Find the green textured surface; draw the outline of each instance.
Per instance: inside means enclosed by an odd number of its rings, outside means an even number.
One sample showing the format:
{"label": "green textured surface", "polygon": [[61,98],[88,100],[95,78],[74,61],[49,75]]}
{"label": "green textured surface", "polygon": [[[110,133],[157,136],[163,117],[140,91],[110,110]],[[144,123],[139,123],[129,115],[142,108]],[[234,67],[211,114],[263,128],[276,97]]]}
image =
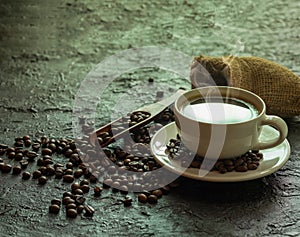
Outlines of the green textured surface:
{"label": "green textured surface", "polygon": [[[77,90],[88,72],[104,59],[123,50],[134,47],[151,46],[160,46],[180,51],[192,57],[201,54],[216,56],[232,54],[239,55],[253,55],[269,59],[288,67],[299,75],[300,71],[300,4],[298,0],[235,1],[227,0],[200,1],[184,0],[166,1],[79,1],[53,0],[49,1],[17,0],[13,1],[1,0],[0,5],[0,142],[12,144],[14,137],[26,134],[37,135],[44,134],[58,138],[63,137],[72,137],[72,110]],[[0,174],[0,236],[209,236],[300,236],[300,228],[300,118],[296,117],[287,121],[289,128],[288,139],[291,145],[292,151],[290,158],[286,165],[275,174],[261,179],[242,183],[222,184],[198,182],[190,180],[184,180],[181,186],[162,198],[157,205],[149,205],[139,204],[134,196],[133,207],[125,208],[120,204],[118,195],[112,195],[110,191],[104,192],[101,200],[93,200],[91,193],[89,202],[97,209],[93,220],[79,217],[74,220],[68,220],[62,212],[57,216],[48,215],[48,204],[53,197],[59,197],[64,190],[68,189],[68,185],[52,182],[43,187],[38,186],[32,180],[24,182],[18,177]],[[109,122],[110,108],[133,97],[137,100],[125,106],[141,105],[154,99],[156,91],[164,89],[166,95],[179,86],[190,87],[187,81],[171,73],[155,69],[144,69],[124,75],[109,86],[97,111],[96,127]],[[143,87],[151,76],[154,80],[154,89],[145,91]],[[135,92],[139,96],[132,96]]]}

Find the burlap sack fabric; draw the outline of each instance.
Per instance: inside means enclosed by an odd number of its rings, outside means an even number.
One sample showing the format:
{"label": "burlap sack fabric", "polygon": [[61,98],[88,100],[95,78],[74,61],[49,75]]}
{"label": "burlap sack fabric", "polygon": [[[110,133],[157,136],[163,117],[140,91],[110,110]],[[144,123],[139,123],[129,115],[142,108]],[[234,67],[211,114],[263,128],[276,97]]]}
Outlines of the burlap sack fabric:
{"label": "burlap sack fabric", "polygon": [[[261,97],[265,101],[267,108],[267,113],[280,116],[285,118],[300,115],[300,77],[295,74],[287,68],[271,61],[262,58],[254,57],[237,57],[233,56],[225,57],[218,57],[201,56],[196,57],[191,69],[191,80],[193,88],[207,85],[211,85],[211,77],[216,85],[227,85],[242,88],[253,92]],[[205,69],[206,73],[203,73],[203,68]],[[207,73],[211,74],[209,79]]]}

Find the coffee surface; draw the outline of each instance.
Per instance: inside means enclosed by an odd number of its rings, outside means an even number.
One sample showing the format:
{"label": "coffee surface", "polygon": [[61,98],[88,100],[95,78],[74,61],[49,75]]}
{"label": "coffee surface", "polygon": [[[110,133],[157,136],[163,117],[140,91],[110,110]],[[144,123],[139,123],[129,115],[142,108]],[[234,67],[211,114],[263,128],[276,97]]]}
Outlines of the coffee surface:
{"label": "coffee surface", "polygon": [[257,116],[258,112],[256,108],[251,104],[239,99],[233,98],[229,98],[212,97],[204,99],[203,98],[193,101],[182,108],[182,113],[186,116],[197,121],[218,124],[230,124],[243,122],[251,119]]}

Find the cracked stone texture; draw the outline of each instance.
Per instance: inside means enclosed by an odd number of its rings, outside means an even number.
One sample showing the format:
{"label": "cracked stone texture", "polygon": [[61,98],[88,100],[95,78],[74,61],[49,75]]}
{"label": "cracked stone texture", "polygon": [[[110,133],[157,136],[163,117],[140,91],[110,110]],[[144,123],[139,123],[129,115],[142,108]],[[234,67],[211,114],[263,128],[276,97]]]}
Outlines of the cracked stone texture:
{"label": "cracked stone texture", "polygon": [[[77,91],[88,72],[103,60],[123,50],[145,46],[158,46],[179,51],[191,57],[201,54],[219,56],[231,54],[238,55],[253,55],[266,58],[286,66],[300,76],[300,2],[296,0],[285,1],[281,0],[252,0],[238,1],[228,0],[198,1],[194,0],[140,1],[87,1],[64,0],[38,1],[0,0],[0,119],[1,143],[12,144],[14,137],[26,134],[38,137],[43,134],[56,138],[67,137],[72,138],[72,112]],[[97,210],[93,219],[79,217],[74,220],[67,219],[62,211],[58,216],[48,215],[48,206],[51,199],[60,196],[62,192],[68,189],[68,185],[52,180],[46,185],[41,187],[31,180],[25,182],[18,176],[0,174],[0,236],[211,236],[300,236],[300,117],[295,117],[287,120],[289,131],[288,139],[292,149],[290,158],[286,165],[276,173],[261,179],[239,183],[209,183],[183,179],[180,186],[172,190],[170,194],[160,199],[157,205],[138,204],[135,194],[129,194],[134,198],[133,207],[125,208],[120,204],[121,194],[114,195],[109,191],[105,191],[97,201],[89,194],[88,202]],[[126,73],[112,82],[102,95],[101,102],[97,109],[95,127],[108,123],[113,110],[122,108],[128,112],[155,99],[156,92],[164,90],[165,97],[178,87],[190,88],[189,81],[173,73],[155,68],[145,68]],[[149,91],[148,78],[154,79],[154,85]]]}

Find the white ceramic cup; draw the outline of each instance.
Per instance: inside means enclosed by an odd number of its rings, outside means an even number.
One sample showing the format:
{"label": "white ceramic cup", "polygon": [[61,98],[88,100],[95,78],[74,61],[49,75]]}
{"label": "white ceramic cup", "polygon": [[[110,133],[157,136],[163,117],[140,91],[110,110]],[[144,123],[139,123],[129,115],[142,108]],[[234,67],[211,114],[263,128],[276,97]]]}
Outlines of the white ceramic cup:
{"label": "white ceramic cup", "polygon": [[[211,87],[205,87],[193,89],[184,93],[175,101],[174,108],[175,120],[181,140],[186,147],[193,152],[205,158],[218,159],[224,159],[233,158],[241,155],[250,150],[260,150],[274,147],[283,142],[287,135],[288,129],[284,120],[277,116],[266,115],[266,106],[263,100],[257,95],[249,91],[239,88],[223,86],[215,86]],[[233,98],[251,105],[256,111],[255,115],[238,122],[228,122],[225,116],[232,116],[234,113],[229,114],[219,103],[219,108],[209,108],[204,111],[193,111],[199,113],[209,112],[211,121],[202,121],[201,118],[193,117],[186,114],[185,107],[194,101],[200,99],[211,106],[211,98],[221,98],[223,102],[229,98]],[[262,129],[266,125],[273,126],[278,132],[278,136],[268,139],[260,137]],[[220,122],[220,118],[225,120]]]}

